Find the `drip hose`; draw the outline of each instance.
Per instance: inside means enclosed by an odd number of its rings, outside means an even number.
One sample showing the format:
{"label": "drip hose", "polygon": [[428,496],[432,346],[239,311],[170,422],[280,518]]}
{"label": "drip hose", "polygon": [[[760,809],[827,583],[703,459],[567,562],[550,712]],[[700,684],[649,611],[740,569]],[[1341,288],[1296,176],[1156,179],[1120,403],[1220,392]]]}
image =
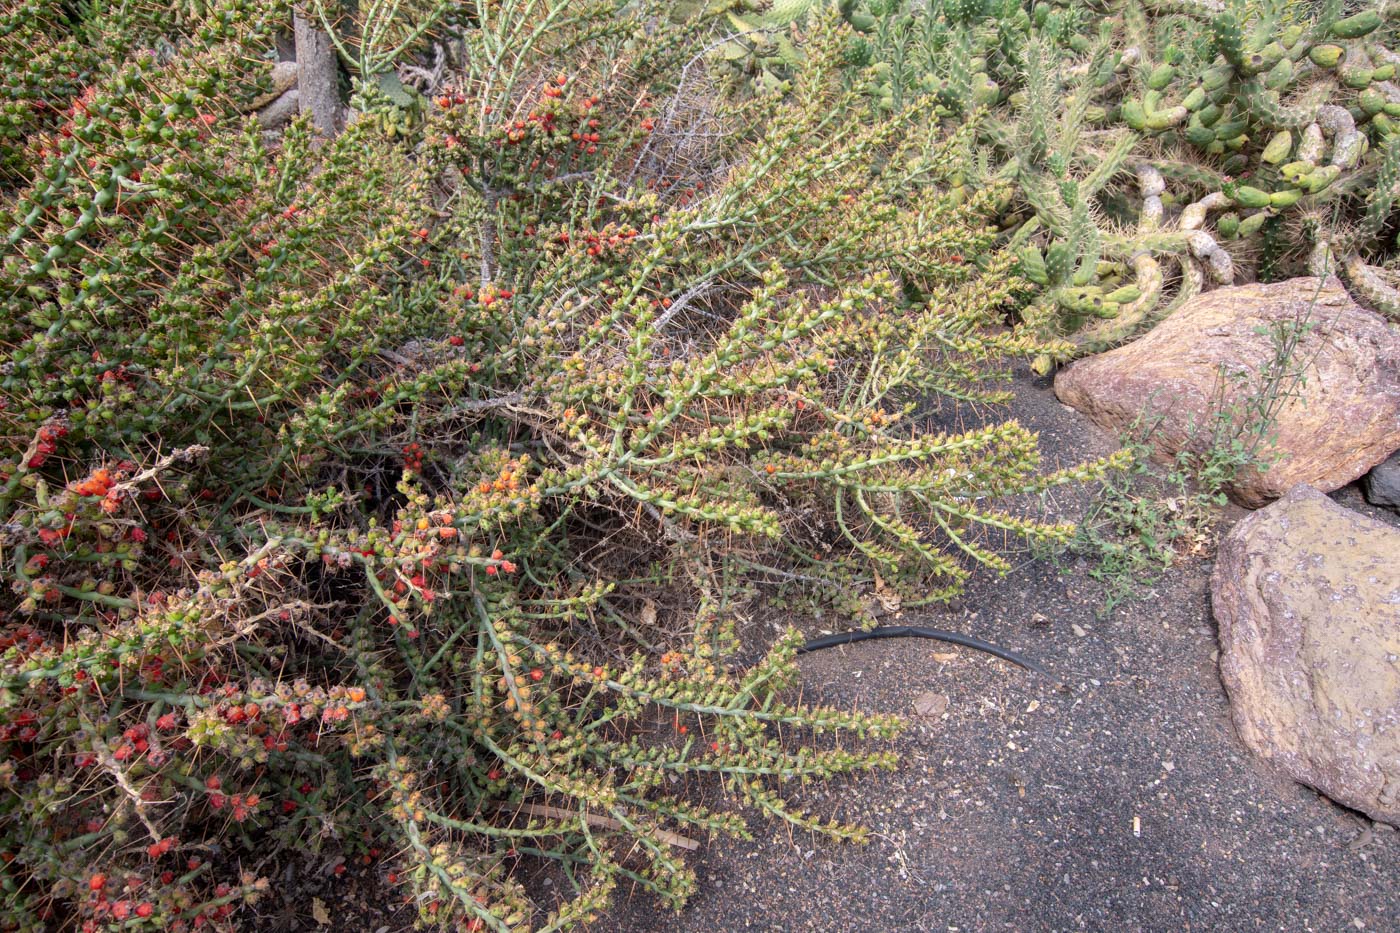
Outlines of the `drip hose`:
{"label": "drip hose", "polygon": [[969,635],[921,626],[886,626],[869,630],[840,633],[811,640],[798,649],[798,653],[802,654],[866,640],[911,637],[932,639],[978,650],[1015,664],[1053,680],[1055,679],[1038,663],[1017,653]]}

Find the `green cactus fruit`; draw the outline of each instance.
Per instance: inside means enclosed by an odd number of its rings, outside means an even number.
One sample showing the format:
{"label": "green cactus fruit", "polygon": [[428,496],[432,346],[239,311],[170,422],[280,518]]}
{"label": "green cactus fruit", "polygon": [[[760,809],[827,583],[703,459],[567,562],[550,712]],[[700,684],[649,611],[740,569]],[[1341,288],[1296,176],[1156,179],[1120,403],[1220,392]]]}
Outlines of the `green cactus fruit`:
{"label": "green cactus fruit", "polygon": [[1145,110],[1141,102],[1130,99],[1124,101],[1120,107],[1120,115],[1122,119],[1131,129],[1140,131],[1145,129],[1147,118]]}
{"label": "green cactus fruit", "polygon": [[1308,194],[1317,194],[1329,186],[1340,176],[1341,167],[1337,165],[1326,165],[1315,170],[1301,181]]}
{"label": "green cactus fruit", "polygon": [[1149,89],[1160,91],[1168,87],[1175,75],[1175,68],[1169,64],[1162,64],[1155,67],[1147,77],[1146,84]]}
{"label": "green cactus fruit", "polygon": [[1371,125],[1382,138],[1388,138],[1395,133],[1398,124],[1387,113],[1383,112],[1374,116],[1371,121]]}
{"label": "green cactus fruit", "polygon": [[1230,140],[1244,133],[1248,126],[1247,120],[1242,119],[1233,120],[1222,122],[1213,127],[1217,139],[1223,141]]}
{"label": "green cactus fruit", "polygon": [[1367,88],[1373,81],[1373,68],[1357,66],[1344,66],[1338,71],[1343,83],[1347,88],[1358,89]]}
{"label": "green cactus fruit", "polygon": [[1297,185],[1301,180],[1312,172],[1316,167],[1314,162],[1304,160],[1285,164],[1280,169],[1280,173],[1284,179]]}
{"label": "green cactus fruit", "polygon": [[1288,27],[1280,34],[1280,43],[1287,49],[1291,51],[1297,44],[1304,34],[1304,26],[1296,24]]}
{"label": "green cactus fruit", "polygon": [[1216,91],[1227,87],[1232,78],[1233,72],[1228,68],[1211,68],[1202,77],[1202,86],[1208,91]]}
{"label": "green cactus fruit", "polygon": [[1237,214],[1230,212],[1219,217],[1216,223],[1216,228],[1221,237],[1227,239],[1233,239],[1237,236],[1240,226],[1240,219]]}
{"label": "green cactus fruit", "polygon": [[1076,33],[1070,37],[1068,44],[1073,51],[1080,54],[1086,54],[1092,47],[1092,42],[1089,37],[1079,33]]}
{"label": "green cactus fruit", "polygon": [[1237,69],[1243,65],[1244,46],[1243,35],[1239,22],[1233,14],[1226,12],[1216,16],[1212,23],[1213,38],[1217,50],[1231,66]]}
{"label": "green cactus fruit", "polygon": [[1373,117],[1383,111],[1387,102],[1383,94],[1374,88],[1368,87],[1359,94],[1357,102],[1363,112],[1369,117]]}
{"label": "green cactus fruit", "polygon": [[1280,164],[1291,153],[1293,146],[1293,137],[1291,132],[1286,129],[1276,134],[1264,148],[1261,154],[1261,160],[1268,164]]}
{"label": "green cactus fruit", "polygon": [[1136,284],[1127,284],[1111,292],[1104,297],[1106,301],[1121,305],[1137,300],[1142,294],[1141,290]]}
{"label": "green cactus fruit", "polygon": [[984,72],[973,75],[972,89],[973,101],[976,106],[989,106],[995,103],[1000,97],[1000,86]]}
{"label": "green cactus fruit", "polygon": [[1091,124],[1100,124],[1106,121],[1108,117],[1108,112],[1104,107],[1091,105],[1085,109],[1084,114],[1085,121]]}
{"label": "green cactus fruit", "polygon": [[1387,102],[1383,109],[1383,113],[1393,118],[1400,118],[1400,102]]}
{"label": "green cactus fruit", "polygon": [[1041,2],[1034,5],[1032,12],[1032,17],[1037,28],[1044,28],[1052,9],[1049,3]]}
{"label": "green cactus fruit", "polygon": [[1232,176],[1240,176],[1250,169],[1250,159],[1247,153],[1239,152],[1235,152],[1224,161],[1221,167],[1224,174]]}
{"label": "green cactus fruit", "polygon": [[1294,76],[1294,67],[1291,60],[1286,59],[1281,61],[1268,71],[1263,80],[1266,88],[1270,90],[1280,91],[1287,87],[1292,81]]}
{"label": "green cactus fruit", "polygon": [[1262,53],[1255,52],[1246,54],[1238,70],[1242,75],[1251,76],[1259,74],[1271,68],[1275,62],[1268,61]]}
{"label": "green cactus fruit", "polygon": [[1146,117],[1146,125],[1148,129],[1159,131],[1169,129],[1179,125],[1185,121],[1189,115],[1187,109],[1183,106],[1179,106],[1153,112]]}
{"label": "green cactus fruit", "polygon": [[1215,132],[1208,127],[1203,126],[1193,119],[1192,123],[1187,127],[1184,133],[1186,140],[1194,146],[1205,148],[1215,141]]}
{"label": "green cactus fruit", "polygon": [[1157,110],[1163,102],[1163,95],[1161,91],[1148,89],[1143,96],[1143,105],[1146,112],[1150,114]]}
{"label": "green cactus fruit", "polygon": [[865,33],[870,32],[877,28],[879,22],[877,18],[863,11],[852,11],[848,17],[848,21],[856,32]]}
{"label": "green cactus fruit", "polygon": [[1391,63],[1387,63],[1373,69],[1373,80],[1378,81],[1388,81],[1394,78],[1397,70],[1395,64]]}
{"label": "green cactus fruit", "polygon": [[1197,86],[1183,99],[1182,104],[1190,111],[1194,113],[1199,111],[1207,104],[1207,98],[1205,90],[1202,86]]}
{"label": "green cactus fruit", "polygon": [[1240,238],[1247,238],[1252,236],[1257,233],[1270,218],[1272,216],[1270,212],[1265,211],[1252,215],[1241,222],[1236,235]]}
{"label": "green cactus fruit", "polygon": [[1261,50],[1260,54],[1264,61],[1261,71],[1269,71],[1281,62],[1289,59],[1287,50],[1277,40],[1268,44]]}
{"label": "green cactus fruit", "polygon": [[1206,147],[1206,152],[1211,155],[1216,156],[1222,155],[1225,151],[1225,147],[1224,143],[1218,140],[1214,140]]}
{"label": "green cactus fruit", "polygon": [[1233,198],[1237,203],[1246,208],[1256,209],[1270,206],[1270,194],[1260,189],[1246,185],[1239,185],[1234,189]]}
{"label": "green cactus fruit", "polygon": [[1359,38],[1368,34],[1379,28],[1382,23],[1382,16],[1376,9],[1370,9],[1334,23],[1331,30],[1332,35],[1340,39],[1352,39]]}
{"label": "green cactus fruit", "polygon": [[1335,68],[1345,59],[1345,50],[1341,47],[1334,44],[1323,44],[1312,47],[1309,51],[1309,58],[1315,65],[1325,68]]}
{"label": "green cactus fruit", "polygon": [[1020,269],[1025,278],[1038,285],[1045,286],[1050,285],[1050,279],[1045,260],[1039,249],[1031,245],[1024,248],[1020,254]]}
{"label": "green cactus fruit", "polygon": [[1197,115],[1202,125],[1208,127],[1214,126],[1222,117],[1224,112],[1222,108],[1216,104],[1212,103],[1198,111]]}
{"label": "green cactus fruit", "polygon": [[1291,207],[1295,204],[1302,198],[1303,194],[1301,190],[1295,188],[1293,189],[1285,189],[1271,193],[1270,198],[1270,206],[1276,208],[1284,208]]}

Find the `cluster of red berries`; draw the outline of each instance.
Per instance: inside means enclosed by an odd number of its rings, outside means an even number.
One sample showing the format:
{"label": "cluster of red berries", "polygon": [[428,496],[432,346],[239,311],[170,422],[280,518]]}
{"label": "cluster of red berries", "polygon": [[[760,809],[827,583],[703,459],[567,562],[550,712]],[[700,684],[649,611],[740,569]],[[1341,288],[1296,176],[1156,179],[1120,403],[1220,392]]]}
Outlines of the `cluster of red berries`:
{"label": "cluster of red berries", "polygon": [[422,469],[424,451],[420,444],[416,442],[411,442],[403,447],[401,452],[405,469],[416,472]]}
{"label": "cluster of red berries", "polygon": [[[610,250],[615,252],[628,244],[639,235],[639,230],[629,225],[618,226],[610,224],[600,231],[584,231],[578,235],[583,242],[587,244],[586,252],[589,257],[598,257]],[[569,239],[569,233],[562,233],[559,241],[567,243]]]}
{"label": "cluster of red berries", "polygon": [[[116,745],[112,750],[113,757],[118,761],[128,761],[138,756],[146,754],[151,747],[149,739],[150,729],[143,723],[139,723],[126,729],[122,735],[122,742]],[[152,764],[159,765],[163,759],[163,754],[160,760],[152,760]],[[153,753],[152,758],[157,758]]]}
{"label": "cluster of red berries", "polygon": [[[151,917],[156,909],[150,901],[121,898],[112,900],[107,897],[109,879],[106,874],[96,873],[89,878],[89,888],[93,898],[92,911],[96,918],[110,915],[112,919],[122,923],[132,917],[143,919]],[[83,930],[91,929],[95,931],[98,927],[95,920],[89,920]],[[131,887],[133,881],[139,886],[140,879],[133,878],[127,883],[126,887]]]}
{"label": "cluster of red berries", "polygon": [[99,383],[107,385],[127,384],[132,381],[126,364],[120,364],[116,367],[103,371],[98,378]]}
{"label": "cluster of red berries", "polygon": [[147,847],[147,853],[150,858],[154,859],[158,859],[168,853],[178,845],[178,838],[171,836],[167,836]]}
{"label": "cluster of red berries", "polygon": [[104,468],[100,468],[95,470],[84,480],[70,486],[71,491],[80,496],[89,497],[105,497],[116,483],[110,471]]}
{"label": "cluster of red berries", "polygon": [[499,573],[514,574],[517,570],[517,565],[508,560],[504,560],[504,555],[502,551],[498,549],[493,551],[490,557],[491,563],[486,566],[485,573],[490,576],[495,576]]}
{"label": "cluster of red berries", "polygon": [[513,290],[498,288],[492,285],[483,286],[479,292],[468,285],[457,286],[453,294],[468,301],[477,301],[481,308],[488,309],[499,302],[503,305],[507,304],[514,295]]}
{"label": "cluster of red berries", "polygon": [[57,442],[69,433],[68,426],[61,424],[47,424],[40,427],[37,433],[35,452],[28,462],[29,469],[40,469],[49,457],[57,451]]}
{"label": "cluster of red berries", "polygon": [[38,738],[38,716],[32,710],[22,710],[14,716],[10,723],[0,727],[0,741],[7,741],[32,742]]}
{"label": "cluster of red berries", "polygon": [[216,774],[206,779],[205,786],[208,792],[207,799],[211,809],[218,811],[228,806],[235,822],[243,822],[255,811],[261,801],[259,795],[254,793],[226,795],[222,793],[222,781]]}

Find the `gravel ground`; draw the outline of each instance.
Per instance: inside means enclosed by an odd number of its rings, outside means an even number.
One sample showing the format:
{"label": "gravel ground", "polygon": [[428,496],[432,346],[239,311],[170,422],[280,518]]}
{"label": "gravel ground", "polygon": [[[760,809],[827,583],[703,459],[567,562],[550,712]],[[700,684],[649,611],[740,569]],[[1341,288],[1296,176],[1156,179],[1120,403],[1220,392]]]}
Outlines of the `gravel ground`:
{"label": "gravel ground", "polygon": [[[980,580],[955,607],[899,620],[970,632],[1035,656],[1065,683],[1063,687],[981,654],[921,640],[871,642],[815,653],[802,661],[809,700],[910,715],[912,725],[897,744],[903,762],[897,771],[818,790],[804,798],[818,809],[863,822],[875,832],[869,846],[846,846],[758,825],[755,843],[718,843],[696,859],[702,891],[679,916],[638,896],[597,928],[622,931],[842,930],[1389,931],[1400,929],[1400,834],[1326,800],[1255,759],[1236,737],[1217,672],[1217,641],[1209,606],[1209,561],[1181,562],[1139,599],[1100,619],[1101,595],[1085,564],[1026,563],[1005,580]],[[1110,450],[1113,443],[1055,400],[1047,382],[1021,375],[1011,414],[1039,432],[1047,459],[1066,463]],[[1351,489],[1337,498],[1356,507],[1361,498]]]}

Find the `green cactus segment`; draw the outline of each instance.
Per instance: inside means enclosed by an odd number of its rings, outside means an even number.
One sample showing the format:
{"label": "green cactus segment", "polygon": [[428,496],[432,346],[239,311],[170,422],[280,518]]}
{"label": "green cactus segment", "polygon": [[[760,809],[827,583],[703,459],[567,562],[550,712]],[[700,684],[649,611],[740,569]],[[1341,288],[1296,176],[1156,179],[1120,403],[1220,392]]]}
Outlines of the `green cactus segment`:
{"label": "green cactus segment", "polygon": [[1238,70],[1244,67],[1244,48],[1243,33],[1238,19],[1232,14],[1227,12],[1217,16],[1212,24],[1212,33],[1216,49],[1232,67]]}
{"label": "green cactus segment", "polygon": [[1338,39],[1354,39],[1363,37],[1373,32],[1382,25],[1382,16],[1377,10],[1371,9],[1336,22],[1331,28],[1331,34]]}

